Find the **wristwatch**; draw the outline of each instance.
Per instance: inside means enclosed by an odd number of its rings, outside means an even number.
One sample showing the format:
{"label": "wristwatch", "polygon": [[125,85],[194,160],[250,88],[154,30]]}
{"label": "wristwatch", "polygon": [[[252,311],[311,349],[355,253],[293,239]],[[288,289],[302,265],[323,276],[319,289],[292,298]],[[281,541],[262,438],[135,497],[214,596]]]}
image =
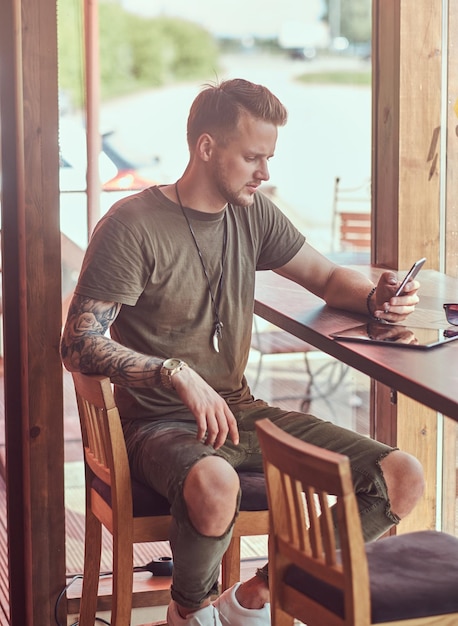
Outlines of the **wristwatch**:
{"label": "wristwatch", "polygon": [[180,372],[183,368],[188,367],[187,363],[178,358],[167,358],[162,364],[160,372],[160,378],[162,386],[166,389],[170,390],[175,388],[173,384],[172,378],[176,373]]}

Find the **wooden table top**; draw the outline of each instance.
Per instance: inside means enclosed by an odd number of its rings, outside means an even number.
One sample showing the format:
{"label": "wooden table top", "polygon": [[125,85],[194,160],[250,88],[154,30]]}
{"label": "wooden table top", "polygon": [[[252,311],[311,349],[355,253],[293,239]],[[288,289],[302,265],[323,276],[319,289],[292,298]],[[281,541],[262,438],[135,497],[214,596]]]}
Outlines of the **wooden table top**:
{"label": "wooden table top", "polygon": [[[270,271],[257,273],[255,299],[255,313],[272,323],[315,346],[321,350],[388,386],[458,421],[458,340],[427,350],[413,349],[399,346],[369,345],[357,342],[343,342],[334,340],[330,334],[367,321],[367,316],[351,313],[326,306],[323,301],[296,284]],[[420,302],[415,311],[408,319],[408,325],[414,327],[449,328],[441,305],[446,302],[458,302],[458,280],[433,270],[423,270],[418,278],[421,284],[419,292]],[[376,281],[383,269],[366,266],[354,267]]]}

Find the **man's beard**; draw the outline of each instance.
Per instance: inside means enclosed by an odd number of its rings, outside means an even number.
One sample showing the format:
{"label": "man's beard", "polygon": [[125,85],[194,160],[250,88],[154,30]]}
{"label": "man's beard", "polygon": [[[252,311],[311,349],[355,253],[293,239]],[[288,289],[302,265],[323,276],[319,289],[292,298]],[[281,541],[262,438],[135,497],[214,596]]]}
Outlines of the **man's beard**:
{"label": "man's beard", "polygon": [[243,190],[235,190],[231,187],[230,178],[227,174],[227,171],[221,162],[219,158],[217,158],[214,167],[213,172],[214,182],[220,194],[225,200],[229,204],[236,206],[251,206],[255,199],[242,189]]}

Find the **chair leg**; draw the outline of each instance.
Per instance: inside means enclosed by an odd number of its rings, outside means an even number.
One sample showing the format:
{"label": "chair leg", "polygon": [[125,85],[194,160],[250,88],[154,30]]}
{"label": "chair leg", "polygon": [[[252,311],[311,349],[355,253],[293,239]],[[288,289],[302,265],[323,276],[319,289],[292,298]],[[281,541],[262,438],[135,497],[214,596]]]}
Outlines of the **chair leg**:
{"label": "chair leg", "polygon": [[112,606],[111,623],[117,626],[130,626],[132,609],[133,579],[133,540],[130,532],[126,529],[116,528],[113,534],[113,566],[112,589]]}
{"label": "chair leg", "polygon": [[85,532],[84,565],[83,580],[79,622],[80,626],[94,626],[97,607],[98,586],[100,575],[101,551],[101,541],[102,527],[100,522],[94,515],[90,509],[87,508],[85,516]]}
{"label": "chair leg", "polygon": [[[271,565],[275,562],[275,555],[271,558],[269,558],[269,581],[271,609],[271,626],[293,626],[295,621],[293,616],[285,612],[282,607],[281,596],[279,586],[276,581],[276,576],[275,565]],[[269,538],[269,555],[272,556],[272,549],[270,545],[270,536]]]}
{"label": "chair leg", "polygon": [[240,537],[232,537],[231,541],[223,557],[221,567],[221,587],[223,591],[231,587],[240,580],[241,543]]}
{"label": "chair leg", "polygon": [[271,626],[293,626],[294,622],[294,618],[286,613],[278,606],[274,607],[271,603]]}

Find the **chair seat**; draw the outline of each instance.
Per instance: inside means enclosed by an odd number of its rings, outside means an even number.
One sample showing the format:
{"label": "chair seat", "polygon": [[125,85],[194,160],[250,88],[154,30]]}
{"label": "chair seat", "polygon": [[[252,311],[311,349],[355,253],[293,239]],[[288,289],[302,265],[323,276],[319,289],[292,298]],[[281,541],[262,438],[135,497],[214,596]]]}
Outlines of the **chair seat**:
{"label": "chair seat", "polygon": [[[170,515],[170,506],[168,500],[153,489],[132,478],[133,517],[146,517],[153,516]],[[239,472],[242,493],[240,510],[245,511],[264,511],[268,509],[267,499],[264,474],[256,472]],[[92,483],[92,487],[111,507],[111,488],[98,477],[94,477]]]}
{"label": "chair seat", "polygon": [[[439,615],[458,612],[458,538],[448,534],[434,531],[420,531],[381,539],[366,546],[369,570],[372,624]],[[312,598],[339,616],[344,617],[343,595],[294,565],[289,567],[285,575],[285,581],[288,585]]]}
{"label": "chair seat", "polygon": [[367,546],[367,552],[372,603],[372,618],[374,623],[458,612],[458,538],[445,533],[433,531],[421,531],[382,539]]}

